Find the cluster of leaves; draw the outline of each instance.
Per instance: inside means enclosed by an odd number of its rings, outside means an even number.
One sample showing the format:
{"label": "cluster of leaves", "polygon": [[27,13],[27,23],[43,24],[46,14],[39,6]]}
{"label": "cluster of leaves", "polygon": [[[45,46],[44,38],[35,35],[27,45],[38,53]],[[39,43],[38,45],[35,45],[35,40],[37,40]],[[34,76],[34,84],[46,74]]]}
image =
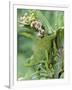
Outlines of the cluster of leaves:
{"label": "cluster of leaves", "polygon": [[[17,74],[18,80],[28,80],[45,79],[54,79],[63,78],[64,76],[64,12],[62,11],[54,11],[38,10],[28,10],[18,9],[17,12],[17,22],[18,20],[17,27],[17,59]],[[45,33],[44,32],[44,37],[41,38],[36,35],[37,33],[35,29],[36,28],[31,27],[32,20],[33,21],[34,21],[36,20],[42,23],[42,28],[44,29]]]}

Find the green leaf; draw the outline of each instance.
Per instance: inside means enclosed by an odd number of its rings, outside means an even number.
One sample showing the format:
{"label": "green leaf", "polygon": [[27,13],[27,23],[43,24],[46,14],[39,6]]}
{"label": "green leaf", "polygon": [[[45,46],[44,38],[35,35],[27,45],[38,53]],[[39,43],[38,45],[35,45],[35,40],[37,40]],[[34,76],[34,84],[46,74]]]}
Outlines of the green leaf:
{"label": "green leaf", "polygon": [[30,33],[22,32],[18,34],[27,38],[32,39],[33,37]]}

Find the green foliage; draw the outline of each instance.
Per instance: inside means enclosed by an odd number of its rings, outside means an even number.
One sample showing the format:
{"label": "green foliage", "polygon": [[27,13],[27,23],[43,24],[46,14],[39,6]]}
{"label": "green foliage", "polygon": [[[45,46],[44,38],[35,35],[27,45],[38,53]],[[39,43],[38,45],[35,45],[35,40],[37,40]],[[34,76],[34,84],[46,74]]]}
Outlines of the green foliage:
{"label": "green foliage", "polygon": [[[38,10],[30,10],[18,9],[17,12],[17,76],[18,80],[29,80],[46,79],[53,79],[64,78],[64,12],[62,11],[54,11]],[[41,22],[42,25],[40,29],[38,29],[39,30],[43,29],[44,30],[44,34],[43,37],[40,37],[36,35],[41,31],[37,31],[38,30],[35,27],[31,27],[31,25],[33,21]]]}

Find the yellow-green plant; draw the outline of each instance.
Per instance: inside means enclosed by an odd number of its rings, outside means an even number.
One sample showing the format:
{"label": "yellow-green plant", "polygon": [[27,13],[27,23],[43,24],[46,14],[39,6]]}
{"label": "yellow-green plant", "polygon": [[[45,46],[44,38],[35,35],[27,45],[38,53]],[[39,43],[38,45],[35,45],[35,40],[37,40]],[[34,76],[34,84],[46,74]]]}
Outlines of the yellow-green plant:
{"label": "yellow-green plant", "polygon": [[17,65],[17,69],[18,75],[17,73],[18,80],[26,80],[45,79],[63,78],[64,76],[64,12],[62,11],[54,11],[38,10],[28,10],[18,9],[17,12],[17,58],[18,56]]}

